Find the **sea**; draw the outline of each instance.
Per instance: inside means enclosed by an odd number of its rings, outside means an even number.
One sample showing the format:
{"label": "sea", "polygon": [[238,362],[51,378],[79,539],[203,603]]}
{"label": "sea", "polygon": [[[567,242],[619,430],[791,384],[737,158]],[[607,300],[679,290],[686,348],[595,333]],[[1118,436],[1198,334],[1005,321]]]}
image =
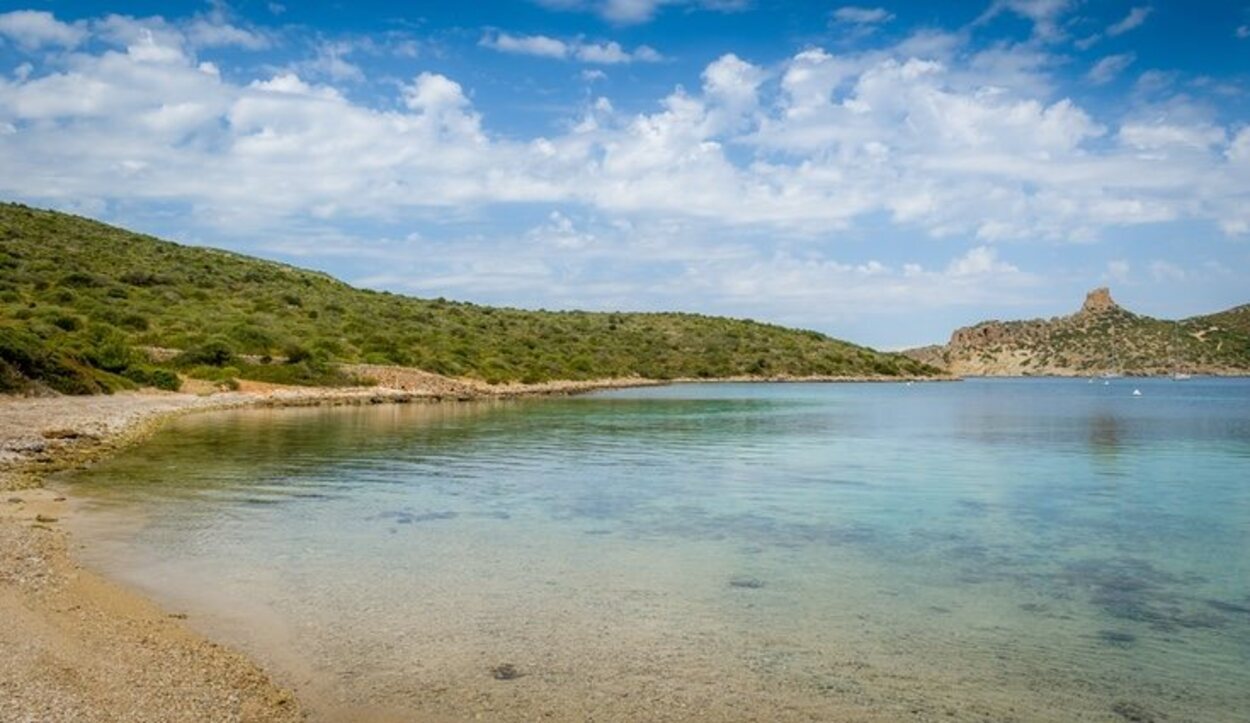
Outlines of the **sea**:
{"label": "sea", "polygon": [[73,493],[72,524],[84,564],[154,599],[201,633],[250,655],[296,693],[317,720],[1250,721],[1250,379],[978,379],[938,383],[708,383],[616,390],[562,398],[336,408],[238,410],[179,417],[145,443],[56,482]]}

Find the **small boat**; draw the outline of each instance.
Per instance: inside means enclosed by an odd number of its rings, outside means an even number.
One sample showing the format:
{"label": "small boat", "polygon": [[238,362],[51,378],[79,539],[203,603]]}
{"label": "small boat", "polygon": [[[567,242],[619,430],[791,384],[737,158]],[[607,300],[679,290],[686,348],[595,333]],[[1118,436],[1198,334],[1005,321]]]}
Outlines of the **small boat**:
{"label": "small boat", "polygon": [[1174,372],[1171,377],[1173,381],[1186,381],[1191,379],[1191,375],[1187,373],[1181,372]]}
{"label": "small boat", "polygon": [[1138,389],[1134,389],[1132,393],[1133,396],[1138,397],[1142,396],[1142,392]]}

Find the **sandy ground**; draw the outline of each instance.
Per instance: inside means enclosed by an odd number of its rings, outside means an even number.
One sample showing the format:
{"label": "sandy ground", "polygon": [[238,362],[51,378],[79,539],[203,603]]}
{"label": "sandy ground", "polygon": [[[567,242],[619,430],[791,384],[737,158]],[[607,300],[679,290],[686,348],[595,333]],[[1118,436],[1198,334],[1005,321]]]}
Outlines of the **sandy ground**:
{"label": "sandy ground", "polygon": [[179,614],[168,614],[140,596],[83,568],[73,558],[74,541],[62,528],[69,502],[41,485],[46,474],[88,463],[144,438],[169,417],[190,412],[250,406],[294,406],[395,403],[577,393],[591,389],[647,384],[639,379],[491,386],[396,368],[372,367],[358,369],[386,386],[354,389],[287,388],[244,382],[239,391],[211,393],[212,388],[191,388],[196,394],[151,391],[91,397],[0,397],[0,721],[286,721],[306,718],[298,703],[252,662],[190,631]]}
{"label": "sandy ground", "polygon": [[90,460],[137,439],[167,415],[190,410],[253,403],[250,395],[234,394],[211,397],[155,393],[89,397],[0,398],[0,490],[0,536],[0,715],[3,721],[283,721],[303,718],[295,700],[246,659],[188,631],[180,622],[134,594],[78,566],[71,555],[73,540],[60,528],[67,502],[49,490],[36,488],[45,473]]}

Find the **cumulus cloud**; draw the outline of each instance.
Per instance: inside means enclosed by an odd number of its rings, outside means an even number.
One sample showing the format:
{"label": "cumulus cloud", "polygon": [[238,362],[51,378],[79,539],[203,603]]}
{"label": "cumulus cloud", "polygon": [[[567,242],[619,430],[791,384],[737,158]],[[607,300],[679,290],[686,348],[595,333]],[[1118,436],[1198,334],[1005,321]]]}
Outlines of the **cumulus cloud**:
{"label": "cumulus cloud", "polygon": [[590,64],[610,65],[637,62],[659,62],[663,57],[655,50],[643,44],[630,52],[615,41],[599,42],[587,42],[581,39],[566,41],[542,35],[514,35],[500,32],[486,34],[478,44],[500,52],[564,60],[571,59]]}
{"label": "cumulus cloud", "polygon": [[77,46],[88,35],[83,23],[68,24],[57,20],[51,13],[43,11],[19,10],[0,14],[0,35],[10,40],[24,50],[31,51],[47,46],[56,46],[70,48]]}
{"label": "cumulus cloud", "polygon": [[1108,36],[1115,37],[1128,32],[1140,26],[1145,22],[1152,12],[1151,6],[1138,6],[1132,8],[1124,18],[1117,22],[1109,26],[1106,30]]}
{"label": "cumulus cloud", "polygon": [[496,136],[460,81],[439,73],[415,72],[383,101],[357,101],[334,87],[334,70],[289,66],[240,83],[193,56],[186,29],[153,20],[112,18],[92,25],[104,47],[0,81],[0,191],[27,199],[121,199],[184,203],[223,224],[279,225],[297,218],[330,219],[457,211],[526,203],[585,208],[622,220],[676,218],[713,228],[758,229],[797,238],[829,237],[873,218],[910,233],[969,240],[976,248],[941,273],[954,278],[1015,271],[996,257],[996,242],[1017,239],[1094,239],[1108,228],[1188,218],[1209,220],[1233,235],[1248,231],[1250,132],[1183,115],[1135,118],[1117,123],[1098,119],[1072,99],[1052,96],[1030,48],[967,54],[945,35],[910,37],[895,47],[842,55],[811,47],[767,69],[729,53],[706,65],[698,88],[674,90],[643,112],[619,112],[607,98],[595,98],[557,133],[519,138]]}
{"label": "cumulus cloud", "polygon": [[484,36],[479,45],[503,52],[561,59],[567,58],[569,54],[569,45],[563,41],[543,35],[517,36],[504,33]]}
{"label": "cumulus cloud", "polygon": [[947,269],[948,273],[955,276],[970,276],[992,274],[1010,274],[1019,273],[1019,269],[1011,264],[998,260],[997,250],[988,246],[979,246],[969,250],[965,255],[952,261]]}

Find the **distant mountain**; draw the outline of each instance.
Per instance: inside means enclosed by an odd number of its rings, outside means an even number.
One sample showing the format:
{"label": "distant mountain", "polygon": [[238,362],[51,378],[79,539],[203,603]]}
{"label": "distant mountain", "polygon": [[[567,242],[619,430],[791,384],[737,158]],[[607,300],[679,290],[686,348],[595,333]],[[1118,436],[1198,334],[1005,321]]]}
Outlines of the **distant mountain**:
{"label": "distant mountain", "polygon": [[964,376],[1004,376],[1037,375],[1076,376],[1111,374],[1140,375],[1165,375],[1177,372],[1210,375],[1250,375],[1250,304],[1221,312],[1177,321],[1161,320],[1133,313],[1116,304],[1106,287],[1089,292],[1081,309],[1070,316],[1022,321],[988,321],[956,330],[946,345],[922,347],[903,352],[912,358]]}
{"label": "distant mountain", "polygon": [[533,311],[410,297],[355,288],[324,274],[214,249],[183,246],[66,214],[0,202],[0,392],[43,388],[87,394],[142,384],[173,388],[181,375],[228,383],[236,379],[319,385],[353,383],[340,365],[345,362],[400,366],[489,382],[579,380],[614,377],[681,378],[864,376],[870,377],[929,376],[939,372],[902,355],[884,353],[816,333],[751,321],[682,313],[614,313]]}

